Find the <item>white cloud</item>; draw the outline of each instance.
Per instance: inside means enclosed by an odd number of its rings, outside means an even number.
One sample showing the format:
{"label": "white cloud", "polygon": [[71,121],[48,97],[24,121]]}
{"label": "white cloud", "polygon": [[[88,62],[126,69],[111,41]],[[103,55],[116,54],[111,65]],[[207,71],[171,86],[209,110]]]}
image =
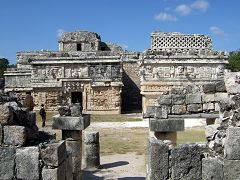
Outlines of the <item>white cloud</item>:
{"label": "white cloud", "polygon": [[210,30],[214,35],[218,36],[221,36],[225,34],[225,32],[220,28],[216,26],[212,26],[211,28],[210,26]]}
{"label": "white cloud", "polygon": [[57,32],[57,37],[59,37],[60,38],[65,31],[62,29],[58,29]]}
{"label": "white cloud", "polygon": [[177,21],[177,18],[174,16],[168,13],[162,12],[154,16],[154,19],[160,21]]}
{"label": "white cloud", "polygon": [[180,15],[185,16],[189,14],[191,12],[191,8],[187,5],[183,4],[179,5],[175,8],[175,11],[179,13]]}
{"label": "white cloud", "polygon": [[200,11],[206,12],[210,5],[208,1],[202,0],[198,0],[194,2],[191,4],[191,7],[194,9],[202,10]]}

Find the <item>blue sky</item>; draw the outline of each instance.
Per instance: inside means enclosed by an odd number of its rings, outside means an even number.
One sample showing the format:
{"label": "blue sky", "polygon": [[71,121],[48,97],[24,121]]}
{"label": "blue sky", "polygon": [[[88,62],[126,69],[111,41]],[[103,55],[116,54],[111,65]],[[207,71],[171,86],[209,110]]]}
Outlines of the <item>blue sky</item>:
{"label": "blue sky", "polygon": [[126,49],[132,51],[142,51],[150,47],[150,33],[156,30],[168,32],[176,32],[202,34],[208,34],[213,40],[214,49],[228,51],[236,50],[240,48],[240,22],[239,24],[240,13],[239,9],[240,5],[240,0],[141,0],[43,0],[39,1],[29,0],[1,0],[0,5],[0,56],[9,59],[11,63],[16,63],[16,59],[15,55],[17,51],[25,51],[46,49],[47,50],[57,50],[58,46],[57,42],[58,34],[64,31],[69,31],[84,30],[96,32],[101,35],[102,41],[109,42],[113,42],[121,45]]}

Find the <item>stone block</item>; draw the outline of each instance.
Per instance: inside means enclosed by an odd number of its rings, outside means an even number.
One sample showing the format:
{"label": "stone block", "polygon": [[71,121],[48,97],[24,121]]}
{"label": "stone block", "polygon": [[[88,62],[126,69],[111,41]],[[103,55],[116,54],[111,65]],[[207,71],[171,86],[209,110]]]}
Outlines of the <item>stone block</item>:
{"label": "stone block", "polygon": [[44,144],[40,147],[40,151],[41,157],[43,161],[44,165],[57,167],[63,162],[66,157],[66,145],[65,141],[60,141],[62,142],[49,144]]}
{"label": "stone block", "polygon": [[71,112],[71,116],[74,117],[78,117],[82,115],[82,106],[81,108],[80,104],[76,103],[78,104],[73,104],[70,108]]}
{"label": "stone block", "polygon": [[66,176],[66,180],[72,180],[73,178],[73,169],[72,156],[70,155],[68,155],[66,159],[65,168]]}
{"label": "stone block", "polygon": [[216,85],[214,84],[207,84],[203,85],[203,92],[206,93],[215,93],[216,91]]}
{"label": "stone block", "polygon": [[215,101],[225,100],[229,99],[229,97],[228,93],[215,93]]}
{"label": "stone block", "polygon": [[0,175],[1,179],[7,180],[14,179],[14,174],[15,168],[14,170],[15,164],[15,156],[16,152],[15,148],[9,147],[0,147]]}
{"label": "stone block", "polygon": [[171,174],[171,178],[173,179],[177,179],[192,180],[192,179],[196,180],[200,180],[202,175],[201,168],[202,163],[201,160],[201,156],[200,149],[196,144],[192,144],[188,145],[189,144],[184,144],[172,149],[171,154],[171,161],[170,165],[172,170]]}
{"label": "stone block", "polygon": [[84,162],[83,163],[86,169],[95,169],[99,168],[100,164],[100,157],[98,156],[91,156],[87,157],[84,157]]}
{"label": "stone block", "polygon": [[172,103],[172,95],[161,95],[159,99],[157,101],[159,106],[160,105],[171,105]]}
{"label": "stone block", "polygon": [[239,83],[240,72],[227,72],[226,74],[225,72],[224,79],[225,83],[227,92],[230,94],[236,94],[240,93],[240,83]]}
{"label": "stone block", "polygon": [[204,103],[203,106],[202,110],[203,108],[203,111],[215,111],[215,108],[214,103]]}
{"label": "stone block", "polygon": [[205,127],[205,135],[208,140],[212,140],[217,132],[218,130],[217,129],[219,126],[219,124],[212,124]]}
{"label": "stone block", "polygon": [[9,125],[13,124],[13,109],[11,107],[4,105],[1,104],[0,107],[1,116],[0,117],[0,124],[5,125]]}
{"label": "stone block", "polygon": [[202,96],[202,100],[204,103],[208,103],[216,101],[215,100],[215,94],[203,94]]}
{"label": "stone block", "polygon": [[223,180],[223,162],[218,159],[220,158],[214,158],[208,157],[210,158],[203,158],[202,161],[202,179],[205,180]]}
{"label": "stone block", "polygon": [[190,104],[188,105],[187,106],[187,111],[190,113],[197,113],[202,112],[203,108],[202,109],[202,104]]}
{"label": "stone block", "polygon": [[90,124],[90,114],[84,114],[83,116],[79,117],[62,116],[58,116],[58,115],[53,117],[53,122],[52,127],[53,129],[70,130],[83,130],[89,126]]}
{"label": "stone block", "polygon": [[216,85],[216,92],[226,92],[226,88],[225,83],[224,81],[220,81],[215,83]]}
{"label": "stone block", "polygon": [[167,145],[160,140],[158,140],[154,138],[149,138],[148,143],[148,179],[155,180],[163,179],[168,179],[169,175],[168,173],[169,167],[169,149]]}
{"label": "stone block", "polygon": [[230,127],[227,129],[226,138],[224,152],[225,158],[231,160],[240,160],[240,131],[240,127]]}
{"label": "stone block", "polygon": [[84,155],[90,157],[90,156],[95,157],[99,156],[100,152],[100,148],[99,144],[84,144]]}
{"label": "stone block", "polygon": [[173,105],[172,108],[172,112],[171,110],[172,114],[182,115],[180,114],[185,114],[186,112],[186,105]]}
{"label": "stone block", "polygon": [[16,174],[18,179],[26,179],[37,180],[39,179],[39,175],[40,169],[39,171],[40,166],[39,161],[39,148],[37,147],[24,147],[26,148],[21,148],[16,150]]}
{"label": "stone block", "polygon": [[148,106],[146,107],[146,111],[147,112],[143,113],[143,117],[146,118],[154,117],[155,112],[156,110],[156,106]]}
{"label": "stone block", "polygon": [[66,147],[68,154],[71,154],[73,156],[80,156],[82,153],[82,140],[78,140],[76,141],[66,141]]}
{"label": "stone block", "polygon": [[21,146],[25,145],[27,137],[26,128],[22,126],[4,126],[3,130],[4,134],[4,144],[9,145],[17,146]]}
{"label": "stone block", "polygon": [[149,125],[150,131],[161,132],[168,132],[183,131],[184,129],[184,120],[182,119],[162,119],[160,120],[150,120],[150,124]]}
{"label": "stone block", "polygon": [[215,107],[215,111],[220,111],[220,108],[219,103],[214,103]]}
{"label": "stone block", "polygon": [[65,140],[82,140],[82,131],[80,130],[62,130],[62,139]]}
{"label": "stone block", "polygon": [[82,160],[82,156],[74,156],[76,157],[72,157],[73,172],[77,172],[81,171]]}
{"label": "stone block", "polygon": [[155,119],[167,119],[168,118],[169,108],[168,106],[164,105],[163,105],[159,107],[156,107],[156,110],[154,116]]}
{"label": "stone block", "polygon": [[196,93],[192,94],[187,94],[186,97],[186,104],[198,104],[202,103],[202,97],[200,93]]}
{"label": "stone block", "polygon": [[240,178],[240,173],[239,169],[240,165],[240,161],[238,160],[228,160],[224,159],[224,165],[223,170],[224,178],[222,179],[227,180],[239,180]]}
{"label": "stone block", "polygon": [[65,164],[66,162],[65,161],[61,163],[60,166],[52,169],[49,169],[45,167],[43,167],[42,172],[42,180],[65,180],[66,174],[66,164]]}
{"label": "stone block", "polygon": [[180,105],[185,104],[186,96],[185,95],[181,95],[175,94],[173,95],[172,96],[172,104],[175,105]]}
{"label": "stone block", "polygon": [[84,144],[94,144],[92,143],[97,144],[99,143],[99,132],[84,132],[84,140],[83,138]]}
{"label": "stone block", "polygon": [[3,128],[1,124],[0,125],[0,147],[2,145],[3,141]]}

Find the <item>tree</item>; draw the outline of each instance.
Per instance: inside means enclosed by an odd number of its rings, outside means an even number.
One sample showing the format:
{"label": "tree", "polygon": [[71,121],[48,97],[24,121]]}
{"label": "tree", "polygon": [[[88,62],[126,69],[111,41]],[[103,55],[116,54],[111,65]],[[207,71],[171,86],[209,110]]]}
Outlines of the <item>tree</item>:
{"label": "tree", "polygon": [[9,61],[5,58],[0,58],[0,78],[2,78],[4,73],[4,72],[8,66],[9,65]]}
{"label": "tree", "polygon": [[227,68],[234,72],[240,71],[240,50],[238,50],[236,51],[230,52],[229,55],[229,60],[228,58],[229,64],[227,66]]}

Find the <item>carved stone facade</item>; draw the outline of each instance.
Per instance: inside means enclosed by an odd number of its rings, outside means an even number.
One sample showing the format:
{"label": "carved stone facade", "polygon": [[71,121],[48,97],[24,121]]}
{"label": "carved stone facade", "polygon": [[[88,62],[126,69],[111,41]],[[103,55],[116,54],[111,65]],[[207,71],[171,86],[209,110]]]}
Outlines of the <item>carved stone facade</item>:
{"label": "carved stone facade", "polygon": [[122,50],[119,46],[102,42],[99,34],[83,31],[77,32],[64,33],[59,40],[59,52],[47,51],[21,52],[17,53],[18,61],[18,69],[10,69],[5,72],[6,85],[4,90],[9,92],[13,91],[23,95],[27,92],[31,91],[35,102],[35,108],[38,109],[41,104],[45,104],[47,110],[56,110],[58,105],[65,105],[78,102],[82,103],[83,110],[87,112],[102,114],[101,113],[117,114],[121,113],[121,100],[122,78],[122,69],[121,54]]}
{"label": "carved stone facade", "polygon": [[151,34],[152,40],[151,49],[146,50],[142,55],[140,66],[141,93],[143,98],[142,100],[143,112],[145,114],[147,106],[156,106],[156,98],[164,92],[178,87],[190,85],[196,85],[200,86],[204,84],[219,81],[223,79],[225,70],[224,66],[227,62],[227,53],[212,50],[212,43],[210,38],[204,35],[193,35],[177,33],[169,33],[155,32]]}

